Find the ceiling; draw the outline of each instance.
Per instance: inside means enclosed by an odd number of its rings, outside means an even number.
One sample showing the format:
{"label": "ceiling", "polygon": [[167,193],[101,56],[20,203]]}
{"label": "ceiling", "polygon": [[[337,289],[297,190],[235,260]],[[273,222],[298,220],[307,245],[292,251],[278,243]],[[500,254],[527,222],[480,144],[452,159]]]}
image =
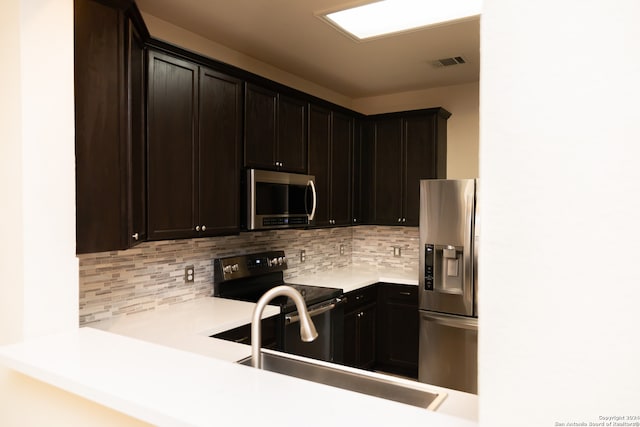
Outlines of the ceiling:
{"label": "ceiling", "polygon": [[[333,11],[354,4],[352,0],[252,0],[136,0],[140,10],[211,40],[348,97],[358,98],[474,82],[479,80],[479,18],[400,34],[363,42],[356,42],[317,17],[318,12]],[[434,67],[432,63],[437,59],[461,55],[467,63],[448,67]]]}

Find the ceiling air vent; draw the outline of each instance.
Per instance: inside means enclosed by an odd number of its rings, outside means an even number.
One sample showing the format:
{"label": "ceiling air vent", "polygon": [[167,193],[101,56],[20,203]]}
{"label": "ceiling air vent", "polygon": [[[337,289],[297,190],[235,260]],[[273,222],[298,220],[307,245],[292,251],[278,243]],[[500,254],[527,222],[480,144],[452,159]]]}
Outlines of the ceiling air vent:
{"label": "ceiling air vent", "polygon": [[462,64],[466,63],[465,59],[464,58],[460,56],[455,56],[457,57],[442,58],[432,62],[432,64],[436,67],[445,67]]}

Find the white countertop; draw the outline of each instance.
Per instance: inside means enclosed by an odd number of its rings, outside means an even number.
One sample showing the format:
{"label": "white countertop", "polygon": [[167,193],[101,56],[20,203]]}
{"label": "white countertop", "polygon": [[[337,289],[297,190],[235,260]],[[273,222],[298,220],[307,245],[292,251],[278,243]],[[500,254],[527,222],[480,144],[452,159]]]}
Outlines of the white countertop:
{"label": "white countertop", "polygon": [[82,328],[70,332],[41,338],[0,348],[0,361],[15,370],[151,424],[162,426],[202,426],[242,424],[247,425],[274,426],[303,423],[309,426],[347,424],[375,426],[402,425],[424,425],[448,427],[470,427],[478,424],[467,420],[394,402],[219,360],[90,328]]}
{"label": "white countertop", "polygon": [[288,281],[298,284],[340,288],[346,293],[360,288],[380,282],[385,282],[418,286],[418,270],[382,269],[378,270],[365,267],[349,267],[347,268],[336,269],[325,271],[320,273],[297,276]]}
{"label": "white countertop", "polygon": [[[202,298],[158,310],[115,318],[62,334],[44,337],[0,348],[0,361],[13,369],[149,423],[166,426],[186,426],[225,425],[236,422],[281,426],[284,418],[304,421],[306,425],[326,425],[340,419],[340,425],[350,422],[369,425],[397,424],[464,427],[477,425],[477,396],[433,386],[434,390],[444,390],[448,396],[435,412],[232,363],[250,355],[250,346],[212,338],[208,336],[250,322],[255,304],[216,298]],[[412,284],[410,275],[395,272],[386,274],[350,268],[297,278],[291,282],[343,288],[346,292],[381,281]],[[277,313],[277,307],[267,306],[263,318]]]}
{"label": "white countertop", "polygon": [[[250,347],[246,345],[210,338],[214,334],[250,323],[255,304],[246,302],[219,298],[206,297],[173,305],[161,309],[114,318],[91,324],[91,327],[142,340],[229,361],[236,361],[250,355]],[[278,307],[267,305],[261,318],[265,318],[279,313]]]}

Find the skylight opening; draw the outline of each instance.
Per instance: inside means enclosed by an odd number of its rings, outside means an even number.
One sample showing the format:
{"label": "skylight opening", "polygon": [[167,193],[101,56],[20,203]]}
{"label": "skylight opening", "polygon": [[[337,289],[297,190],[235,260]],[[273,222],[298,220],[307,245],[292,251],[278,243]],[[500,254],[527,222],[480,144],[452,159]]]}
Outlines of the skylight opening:
{"label": "skylight opening", "polygon": [[335,12],[323,14],[322,17],[332,25],[345,32],[352,37],[360,41],[446,23],[473,18],[481,14],[481,0],[383,0]]}

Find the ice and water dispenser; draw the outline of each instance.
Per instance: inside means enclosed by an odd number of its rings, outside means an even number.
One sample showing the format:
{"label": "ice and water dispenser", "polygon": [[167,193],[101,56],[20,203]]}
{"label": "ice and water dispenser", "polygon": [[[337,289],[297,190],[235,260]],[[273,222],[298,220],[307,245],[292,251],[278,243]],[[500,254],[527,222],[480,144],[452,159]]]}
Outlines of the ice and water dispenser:
{"label": "ice and water dispenser", "polygon": [[425,290],[430,291],[436,290],[440,292],[454,294],[462,294],[464,287],[463,260],[464,252],[463,247],[450,245],[438,245],[426,243],[425,246],[425,278],[424,282]]}

